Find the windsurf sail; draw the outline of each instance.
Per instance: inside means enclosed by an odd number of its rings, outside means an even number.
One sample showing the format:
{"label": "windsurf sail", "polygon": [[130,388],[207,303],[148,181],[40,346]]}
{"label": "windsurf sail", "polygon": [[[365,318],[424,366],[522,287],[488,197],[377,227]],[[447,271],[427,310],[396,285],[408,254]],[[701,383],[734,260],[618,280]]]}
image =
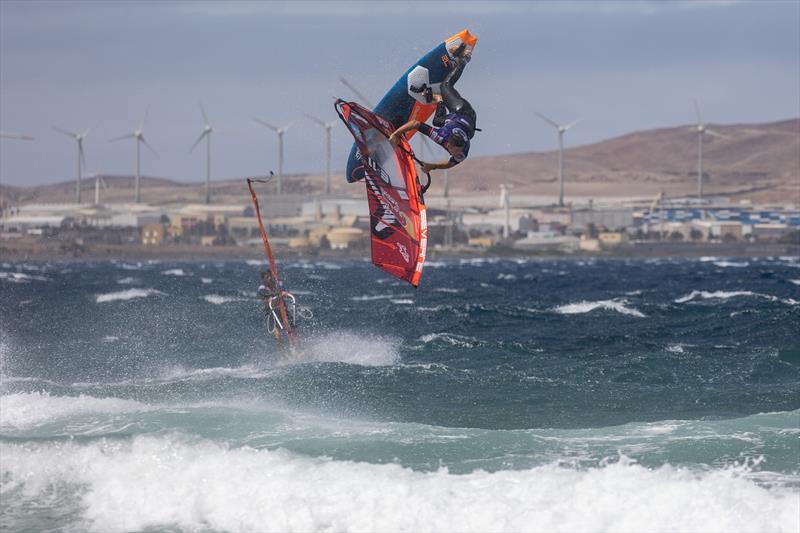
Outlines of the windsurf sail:
{"label": "windsurf sail", "polygon": [[353,102],[337,100],[335,106],[337,112],[355,139],[360,172],[364,175],[370,214],[371,252],[373,264],[384,271],[417,287],[419,283],[425,258],[427,243],[427,231],[426,209],[422,194],[424,190],[419,183],[414,155],[407,141],[403,138],[396,146],[389,143],[388,138],[394,130],[393,125],[384,118]]}
{"label": "windsurf sail", "polygon": [[[262,219],[257,196],[253,186],[253,182],[266,182],[262,180],[248,178],[247,182],[251,195],[269,268],[275,287],[277,295],[268,299],[265,303],[268,319],[268,329],[275,337],[278,342],[282,344],[285,340],[292,349],[295,345],[298,338],[294,329],[296,307],[294,297],[290,294],[283,290],[277,270],[276,264]],[[288,297],[292,308],[291,319],[286,300]]]}

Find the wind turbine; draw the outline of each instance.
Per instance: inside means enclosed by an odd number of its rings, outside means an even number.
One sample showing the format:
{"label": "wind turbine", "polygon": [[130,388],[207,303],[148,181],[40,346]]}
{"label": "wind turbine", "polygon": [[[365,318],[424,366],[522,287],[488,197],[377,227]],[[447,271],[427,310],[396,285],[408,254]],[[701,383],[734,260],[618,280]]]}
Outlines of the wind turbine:
{"label": "wind turbine", "polygon": [[326,135],[326,174],[325,189],[326,195],[331,195],[331,129],[338,123],[334,121],[330,122],[325,122],[307,113],[304,115],[325,129]]}
{"label": "wind turbine", "polygon": [[76,133],[57,127],[53,127],[54,130],[67,136],[74,138],[77,143],[78,151],[77,164],[78,162],[76,185],[76,203],[81,204],[81,191],[82,165],[85,165],[85,157],[83,149],[83,142],[89,132],[88,129],[81,133]]}
{"label": "wind turbine", "polygon": [[205,203],[210,205],[210,173],[211,159],[210,154],[211,134],[214,130],[210,124],[202,104],[200,104],[200,109],[204,119],[205,124],[202,132],[190,149],[190,154],[205,136],[206,140],[207,150],[206,167],[206,180]]}
{"label": "wind turbine", "polygon": [[294,125],[294,121],[285,126],[280,128],[254,117],[253,120],[258,123],[276,132],[278,136],[279,159],[278,168],[277,195],[283,194],[282,193],[283,163],[284,156],[283,143],[283,135]]}
{"label": "wind turbine", "polygon": [[559,125],[554,121],[537,112],[535,114],[551,125],[557,130],[559,138],[559,153],[558,164],[559,186],[559,196],[558,205],[562,208],[564,205],[563,197],[564,195],[563,163],[563,139],[564,133],[580,121],[576,120],[566,125]]}
{"label": "wind turbine", "polygon": [[707,134],[718,137],[724,138],[725,136],[706,127],[702,119],[699,106],[695,98],[693,101],[698,123],[690,129],[696,131],[698,142],[698,151],[697,174],[698,178],[697,191],[698,199],[702,199],[703,193],[703,139],[705,134]]}
{"label": "wind turbine", "polygon": [[110,139],[109,143],[125,139],[132,138],[136,139],[136,163],[135,186],[135,202],[140,204],[140,144],[144,144],[150,151],[157,155],[156,151],[149,144],[144,137],[143,129],[149,110],[149,106],[146,111],[140,127],[132,132],[133,133]]}

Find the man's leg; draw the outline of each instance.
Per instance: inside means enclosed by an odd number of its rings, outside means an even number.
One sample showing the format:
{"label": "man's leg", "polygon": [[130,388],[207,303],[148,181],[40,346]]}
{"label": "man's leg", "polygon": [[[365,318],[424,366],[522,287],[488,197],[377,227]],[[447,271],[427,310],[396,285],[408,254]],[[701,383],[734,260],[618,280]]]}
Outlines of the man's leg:
{"label": "man's leg", "polygon": [[[474,130],[476,122],[476,114],[470,103],[460,95],[460,93],[453,87],[454,83],[458,80],[467,62],[460,58],[456,58],[454,67],[445,78],[440,87],[440,92],[444,103],[450,113],[456,113],[464,116],[468,118],[471,124],[469,133],[470,139],[474,134]],[[437,108],[437,116],[439,113],[439,108]]]}

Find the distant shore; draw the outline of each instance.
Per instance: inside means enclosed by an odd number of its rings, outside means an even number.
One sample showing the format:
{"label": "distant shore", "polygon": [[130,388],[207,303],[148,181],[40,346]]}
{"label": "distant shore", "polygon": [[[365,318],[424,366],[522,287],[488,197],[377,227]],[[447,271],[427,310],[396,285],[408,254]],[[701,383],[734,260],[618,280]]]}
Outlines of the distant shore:
{"label": "distant shore", "polygon": [[[62,241],[15,241],[0,241],[0,261],[66,261],[127,260],[235,260],[262,259],[264,255],[262,247],[176,245],[154,246],[97,244],[69,244]],[[800,256],[800,245],[780,243],[743,243],[636,242],[597,252],[560,253],[551,251],[543,252],[526,252],[499,246],[487,249],[445,248],[430,247],[426,258],[435,259],[487,257],[501,257],[554,259],[595,257],[638,258],[663,257],[701,257],[705,256],[740,257]],[[281,259],[347,259],[369,257],[370,253],[366,247],[344,250],[323,250],[313,251],[275,247],[275,254]]]}

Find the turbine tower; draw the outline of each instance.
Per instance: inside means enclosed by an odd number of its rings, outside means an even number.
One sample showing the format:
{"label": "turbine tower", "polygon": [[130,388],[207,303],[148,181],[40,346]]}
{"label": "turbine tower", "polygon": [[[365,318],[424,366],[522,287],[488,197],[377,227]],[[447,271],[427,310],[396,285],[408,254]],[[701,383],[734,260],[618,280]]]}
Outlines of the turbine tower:
{"label": "turbine tower", "polygon": [[285,126],[280,128],[254,117],[253,120],[258,123],[276,132],[278,139],[278,146],[279,156],[278,171],[277,192],[278,196],[282,194],[283,162],[284,158],[283,141],[283,135],[294,125],[294,121]]}
{"label": "turbine tower", "polygon": [[510,198],[509,191],[511,186],[504,184],[500,184],[501,191],[500,196],[500,207],[504,209],[504,215],[503,238],[508,239],[510,235]]}
{"label": "turbine tower", "polygon": [[705,134],[707,134],[718,137],[725,137],[725,136],[706,127],[703,122],[699,106],[695,98],[693,101],[698,123],[692,129],[697,133],[698,147],[697,176],[698,181],[697,186],[697,193],[698,199],[702,199],[703,193],[703,139]]}
{"label": "turbine tower", "polygon": [[200,109],[205,122],[205,125],[202,132],[190,149],[190,154],[205,136],[206,140],[207,150],[206,165],[206,179],[205,202],[206,204],[210,204],[210,174],[211,160],[210,153],[211,135],[214,131],[210,124],[202,104],[200,104]]}
{"label": "turbine tower", "polygon": [[565,125],[559,125],[554,121],[537,112],[535,114],[551,125],[557,130],[559,138],[559,152],[558,165],[559,187],[559,196],[558,205],[563,208],[564,204],[563,197],[564,195],[563,163],[563,139],[564,133],[575,125],[580,120],[573,121],[572,123]]}
{"label": "turbine tower", "polygon": [[153,154],[157,155],[156,151],[149,144],[144,137],[143,129],[149,110],[149,106],[146,111],[140,127],[132,132],[133,133],[110,139],[109,143],[125,139],[132,138],[136,139],[136,163],[135,186],[135,203],[140,203],[140,144],[144,144]]}
{"label": "turbine tower", "polygon": [[78,153],[77,161],[78,165],[77,167],[76,190],[76,203],[81,204],[81,189],[82,169],[85,164],[85,159],[83,147],[83,142],[89,132],[89,130],[79,133],[72,132],[58,127],[53,127],[54,130],[75,139],[77,143]]}
{"label": "turbine tower", "polygon": [[338,123],[334,121],[330,122],[325,122],[311,115],[306,113],[305,116],[325,129],[326,137],[326,172],[325,191],[326,195],[331,195],[331,129]]}

